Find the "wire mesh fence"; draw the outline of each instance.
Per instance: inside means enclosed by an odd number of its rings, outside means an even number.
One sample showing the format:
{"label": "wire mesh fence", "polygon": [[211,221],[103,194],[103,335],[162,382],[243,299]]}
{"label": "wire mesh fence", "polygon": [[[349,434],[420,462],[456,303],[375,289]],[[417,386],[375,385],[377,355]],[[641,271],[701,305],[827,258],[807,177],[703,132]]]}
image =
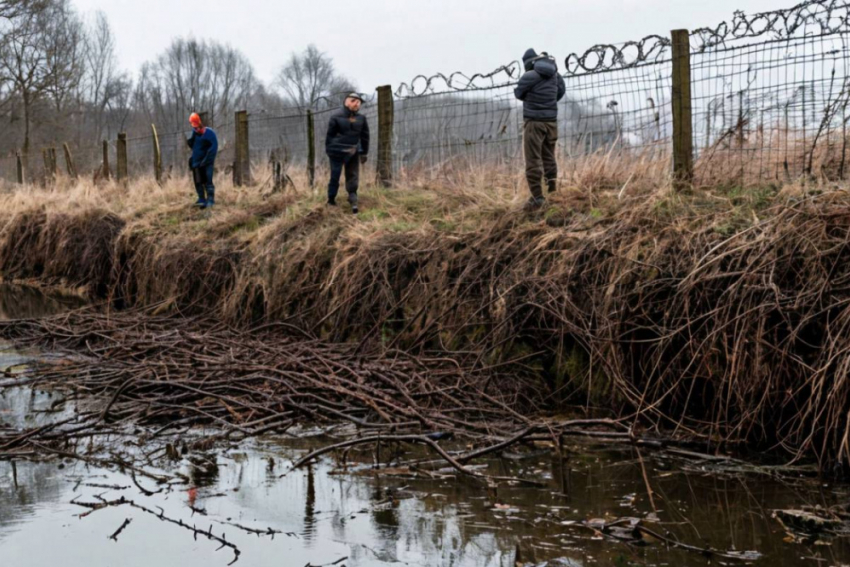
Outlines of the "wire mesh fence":
{"label": "wire mesh fence", "polygon": [[581,55],[573,54],[566,59],[566,74],[567,94],[563,102],[560,124],[563,157],[572,159],[599,154],[659,158],[669,158],[672,130],[671,101],[671,44],[667,38],[652,36],[638,42],[594,47]]}
{"label": "wire mesh fence", "polygon": [[520,108],[513,91],[520,74],[520,64],[512,63],[487,74],[468,76],[458,72],[448,76],[440,74],[430,77],[418,76],[409,84],[401,84],[394,93],[393,148],[393,168],[397,173],[430,172],[443,175],[448,171],[484,165],[502,164],[518,160],[521,150],[521,133]]}
{"label": "wire mesh fence", "polygon": [[804,3],[791,9],[750,16],[738,13],[732,22],[712,29],[700,29],[692,33],[691,48],[694,118],[694,143],[698,159],[696,170],[698,183],[735,182],[742,184],[779,184],[803,177],[820,177],[832,180],[846,178],[848,107],[850,100],[850,65],[848,47],[850,6],[845,2],[817,1]]}
{"label": "wire mesh fence", "polygon": [[[696,184],[778,184],[802,178],[845,179],[847,172],[850,87],[850,6],[846,0],[810,0],[792,8],[748,16],[741,13],[716,27],[696,29],[690,36],[691,128]],[[652,163],[669,174],[677,134],[673,117],[674,45],[669,37],[653,35],[639,41],[600,45],[566,57],[561,67],[567,93],[558,104],[559,159],[568,169],[596,157],[621,164]],[[381,114],[376,96],[367,96],[361,111],[371,123],[373,149],[377,146],[379,116],[392,116],[392,127],[382,132],[390,138],[392,169],[395,175],[449,176],[477,169],[522,171],[523,106],[513,92],[525,69],[521,62],[512,62],[485,74],[421,75],[393,91],[391,114]],[[339,109],[341,98],[324,98],[307,107],[297,106],[273,112],[253,111],[248,118],[250,160],[255,163],[280,162],[287,168],[324,167],[325,136],[330,116]],[[188,174],[187,132],[159,132],[163,173],[168,176]],[[129,177],[154,175],[154,141],[151,132],[129,133],[127,156]],[[219,138],[219,171],[236,161],[236,118],[214,126]],[[81,176],[99,170],[103,146],[73,147]],[[16,178],[15,157],[0,159],[0,179],[13,182]],[[115,166],[115,142],[109,142],[113,170]],[[35,157],[28,155],[27,166],[31,171]]]}
{"label": "wire mesh fence", "polygon": [[17,176],[17,157],[13,155],[11,156],[7,156],[0,158],[0,186],[9,186],[16,182]]}
{"label": "wire mesh fence", "polygon": [[267,161],[271,159],[278,159],[285,162],[295,162],[301,164],[306,164],[308,153],[308,109],[294,108],[288,114],[274,116],[256,115],[249,118],[250,147],[250,156],[252,161],[256,162]]}

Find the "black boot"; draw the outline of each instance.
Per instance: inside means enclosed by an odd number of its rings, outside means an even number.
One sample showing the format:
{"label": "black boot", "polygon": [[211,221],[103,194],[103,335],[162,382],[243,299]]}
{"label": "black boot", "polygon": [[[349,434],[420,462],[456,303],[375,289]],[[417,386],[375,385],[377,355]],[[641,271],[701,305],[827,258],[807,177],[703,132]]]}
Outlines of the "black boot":
{"label": "black boot", "polygon": [[551,179],[547,181],[548,185],[548,190],[549,194],[557,192],[558,184],[556,179]]}
{"label": "black boot", "polygon": [[523,209],[526,211],[536,211],[541,209],[545,204],[545,200],[542,196],[540,197],[532,197],[524,204]]}

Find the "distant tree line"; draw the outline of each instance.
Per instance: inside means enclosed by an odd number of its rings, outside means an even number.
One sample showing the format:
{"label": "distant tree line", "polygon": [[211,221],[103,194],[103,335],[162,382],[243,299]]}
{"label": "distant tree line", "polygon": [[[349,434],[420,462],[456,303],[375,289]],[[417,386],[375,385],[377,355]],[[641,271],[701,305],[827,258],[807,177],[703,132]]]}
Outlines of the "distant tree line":
{"label": "distant tree line", "polygon": [[41,147],[68,142],[78,146],[93,145],[104,139],[114,139],[119,131],[146,132],[152,122],[165,131],[184,130],[190,112],[207,111],[213,123],[230,121],[234,112],[243,109],[272,112],[299,105],[340,103],[339,94],[356,88],[336,71],[330,58],[313,45],[283,62],[275,81],[270,86],[260,82],[249,60],[235,47],[209,40],[177,37],[164,52],[144,64],[135,76],[121,68],[117,58],[115,35],[105,14],[81,15],[68,0],[0,0],[0,120],[5,135],[0,139],[0,157],[21,151],[26,155],[39,154]]}

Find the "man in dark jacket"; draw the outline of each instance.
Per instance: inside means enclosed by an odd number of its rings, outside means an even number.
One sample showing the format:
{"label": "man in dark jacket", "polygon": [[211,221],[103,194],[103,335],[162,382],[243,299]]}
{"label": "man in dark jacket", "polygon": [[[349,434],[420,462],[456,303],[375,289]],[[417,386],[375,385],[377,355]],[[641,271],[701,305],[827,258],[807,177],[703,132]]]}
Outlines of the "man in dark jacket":
{"label": "man in dark jacket", "polygon": [[213,180],[215,160],[218,152],[218,143],[216,134],[212,129],[203,125],[200,116],[194,112],[190,117],[190,121],[193,131],[187,142],[192,151],[189,163],[198,197],[196,205],[201,208],[212,208],[215,202],[215,188]]}
{"label": "man in dark jacket", "polygon": [[333,114],[330,118],[326,140],[326,152],[330,159],[331,174],[328,189],[328,205],[335,206],[343,169],[345,171],[346,189],[353,213],[358,214],[358,199],[359,175],[360,165],[366,163],[369,149],[370,136],[368,122],[364,115],[359,114],[363,99],[358,93],[352,93],[346,97],[343,108]]}
{"label": "man in dark jacket", "polygon": [[554,59],[544,52],[540,57],[532,48],[524,54],[523,60],[526,71],[520,80],[515,90],[515,97],[522,101],[524,118],[523,141],[526,164],[526,175],[532,196],[527,206],[531,208],[541,207],[545,202],[541,183],[544,177],[550,193],[556,191],[558,174],[555,150],[558,137],[558,103],[565,95],[566,89],[564,80],[558,72],[557,65]]}

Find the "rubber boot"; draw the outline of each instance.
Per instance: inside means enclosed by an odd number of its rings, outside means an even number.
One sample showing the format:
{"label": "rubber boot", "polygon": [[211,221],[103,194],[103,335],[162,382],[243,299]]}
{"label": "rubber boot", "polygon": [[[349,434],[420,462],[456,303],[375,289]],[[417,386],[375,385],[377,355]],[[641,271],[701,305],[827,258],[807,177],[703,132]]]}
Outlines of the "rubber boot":
{"label": "rubber boot", "polygon": [[558,184],[557,179],[550,179],[547,182],[548,186],[548,190],[549,194],[557,192],[558,186]]}
{"label": "rubber boot", "polygon": [[214,207],[215,201],[215,190],[211,188],[207,188],[207,197],[205,205],[205,208],[210,209]]}
{"label": "rubber boot", "polygon": [[196,185],[196,192],[198,196],[198,200],[196,202],[194,206],[202,208],[206,206],[207,201],[203,186]]}
{"label": "rubber boot", "polygon": [[358,214],[359,210],[358,205],[358,196],[356,192],[352,192],[348,194],[348,200],[351,205],[353,214]]}

